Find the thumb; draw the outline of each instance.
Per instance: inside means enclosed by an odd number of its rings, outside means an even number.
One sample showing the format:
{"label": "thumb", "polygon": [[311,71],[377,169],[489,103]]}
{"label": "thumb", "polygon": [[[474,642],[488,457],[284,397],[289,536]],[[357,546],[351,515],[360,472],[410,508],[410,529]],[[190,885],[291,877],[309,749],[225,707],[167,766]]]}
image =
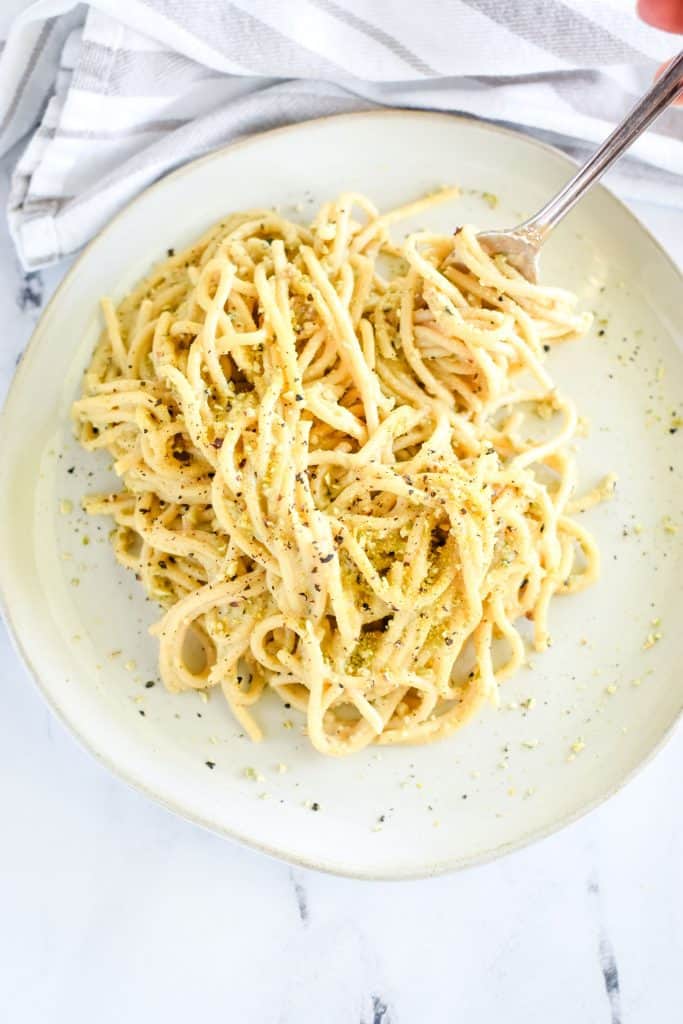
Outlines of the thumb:
{"label": "thumb", "polygon": [[637,12],[641,19],[654,27],[673,33],[683,33],[683,0],[637,0]]}

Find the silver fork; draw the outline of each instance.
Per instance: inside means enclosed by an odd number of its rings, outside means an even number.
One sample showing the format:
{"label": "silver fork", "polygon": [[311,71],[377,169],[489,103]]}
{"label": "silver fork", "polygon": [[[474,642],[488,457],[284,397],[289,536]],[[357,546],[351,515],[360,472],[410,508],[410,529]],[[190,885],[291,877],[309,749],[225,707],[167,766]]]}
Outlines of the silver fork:
{"label": "silver fork", "polygon": [[637,103],[622,122],[562,189],[532,217],[513,229],[483,232],[478,235],[478,240],[484,250],[491,255],[501,254],[530,281],[535,283],[538,276],[538,264],[540,249],[553,228],[606,171],[665,109],[683,89],[683,50],[671,63],[659,79]]}

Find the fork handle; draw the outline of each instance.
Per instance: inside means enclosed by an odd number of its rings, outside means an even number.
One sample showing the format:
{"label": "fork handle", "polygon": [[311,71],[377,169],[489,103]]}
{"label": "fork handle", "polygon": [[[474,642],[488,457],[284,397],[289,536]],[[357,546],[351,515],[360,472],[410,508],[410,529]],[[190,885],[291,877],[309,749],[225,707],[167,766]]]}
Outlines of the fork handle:
{"label": "fork handle", "polygon": [[683,50],[672,62],[651,88],[637,103],[621,123],[565,186],[535,215],[520,226],[517,231],[525,234],[536,246],[541,244],[555,225],[562,219],[582,196],[666,108],[683,89]]}

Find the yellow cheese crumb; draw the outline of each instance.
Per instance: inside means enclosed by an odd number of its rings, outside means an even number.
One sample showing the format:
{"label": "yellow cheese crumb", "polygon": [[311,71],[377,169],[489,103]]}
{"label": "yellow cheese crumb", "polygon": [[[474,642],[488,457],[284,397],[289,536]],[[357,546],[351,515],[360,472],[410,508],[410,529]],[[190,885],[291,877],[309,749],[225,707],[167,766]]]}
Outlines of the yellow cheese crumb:
{"label": "yellow cheese crumb", "polygon": [[606,692],[610,695],[614,695],[617,691],[617,687],[615,684],[611,684],[606,687]]}
{"label": "yellow cheese crumb", "polygon": [[644,642],[642,649],[647,650],[653,647],[662,637],[662,632],[657,632],[655,633],[649,633]]}
{"label": "yellow cheese crumb", "polygon": [[72,513],[73,509],[73,502],[68,499],[62,499],[59,504],[59,510],[62,515],[68,515]]}
{"label": "yellow cheese crumb", "polygon": [[584,750],[586,745],[583,740],[579,739],[572,744],[571,749],[574,754],[577,754]]}

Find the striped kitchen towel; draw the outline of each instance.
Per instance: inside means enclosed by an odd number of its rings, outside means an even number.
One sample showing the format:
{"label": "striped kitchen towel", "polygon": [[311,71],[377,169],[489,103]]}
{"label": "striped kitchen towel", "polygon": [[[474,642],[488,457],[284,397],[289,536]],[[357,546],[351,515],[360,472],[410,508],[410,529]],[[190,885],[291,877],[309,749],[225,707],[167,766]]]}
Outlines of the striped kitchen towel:
{"label": "striped kitchen towel", "polygon": [[[0,155],[21,140],[9,198],[9,224],[21,261],[28,270],[47,265],[78,249],[132,196],[171,169],[236,137],[313,117],[385,105],[459,112],[521,127],[581,158],[604,137],[651,81],[657,65],[678,50],[680,39],[644,25],[626,0],[207,0],[93,0],[87,5],[67,0],[3,0],[15,11],[0,58]],[[683,109],[669,109],[610,176],[610,185],[627,196],[683,204]]]}

